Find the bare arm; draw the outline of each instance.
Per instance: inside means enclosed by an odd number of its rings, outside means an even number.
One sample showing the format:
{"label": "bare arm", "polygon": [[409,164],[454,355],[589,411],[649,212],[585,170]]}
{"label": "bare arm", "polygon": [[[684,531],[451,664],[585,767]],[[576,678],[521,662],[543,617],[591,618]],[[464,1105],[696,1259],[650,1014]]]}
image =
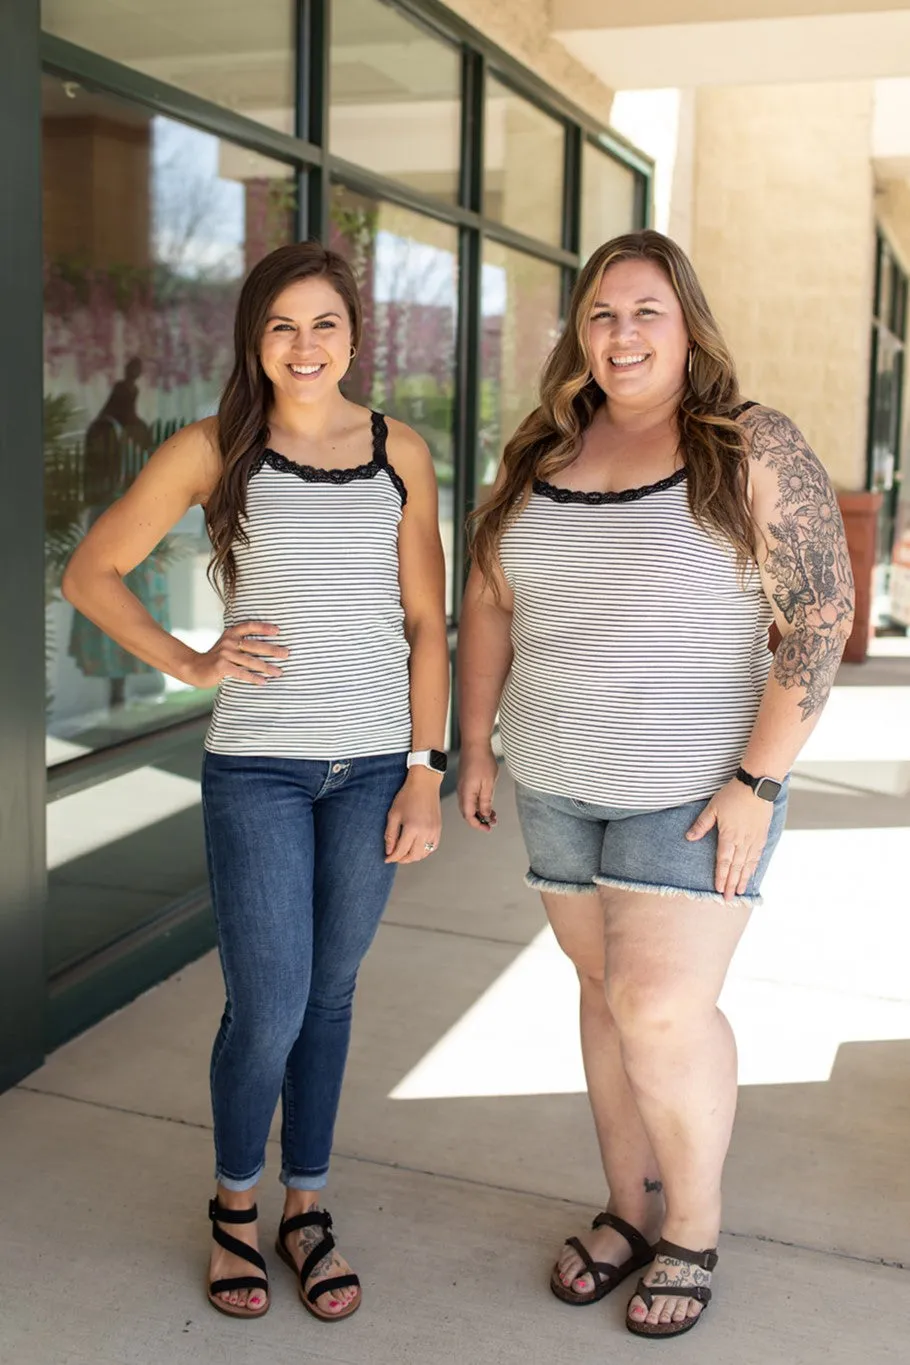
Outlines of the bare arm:
{"label": "bare arm", "polygon": [[[393,420],[389,421],[389,460],[405,483],[408,495],[399,530],[399,576],[406,637],[410,646],[410,701],[412,728],[412,750],[443,749],[449,700],[449,667],[445,601],[445,567],[438,522],[438,494],[431,457],[425,442],[409,428]],[[426,856],[425,844],[438,844],[441,826],[439,794],[441,776],[421,765],[410,768],[407,781],[390,812],[387,833],[388,862],[413,862]]]}
{"label": "bare arm", "polygon": [[781,636],[752,736],[743,757],[743,766],[751,773],[783,777],[790,769],[817,722],[831,690],[852,626],[854,606],[853,576],[840,511],[828,475],[794,424],[786,416],[767,408],[750,409],[742,421],[751,442],[751,477],[754,514],[765,540],[759,559],[763,586]]}
{"label": "bare arm", "polygon": [[473,828],[489,829],[496,821],[492,800],[499,769],[490,744],[503,688],[512,663],[511,629],[513,605],[512,592],[501,571],[497,569],[498,600],[491,586],[485,586],[479,569],[472,567],[466,587],[459,631],[458,662],[459,713],[462,740],[459,776],[459,804],[462,815]]}
{"label": "bare arm", "polygon": [[[750,479],[753,510],[761,537],[758,553],[762,583],[781,636],[753,729],[741,765],[751,775],[784,779],[813,729],[829,695],[852,626],[853,614],[853,579],[840,512],[827,473],[793,423],[777,411],[759,407],[748,410],[742,420],[751,448]],[[766,841],[772,813],[772,804],[757,797],[748,787],[734,778],[715,796],[695,822],[687,837],[699,839],[717,824],[716,888],[729,899],[745,893]]]}
{"label": "bare arm", "polygon": [[[231,629],[207,655],[198,653],[165,630],[124,583],[124,577],[147,557],[190,507],[204,502],[219,476],[219,462],[210,419],[184,428],[158,449],[124,495],[99,518],[75,552],[63,577],[62,590],[65,598],[121,646],[151,666],[195,686],[212,686],[226,676],[262,683],[279,671],[244,650],[242,633],[271,634],[276,629],[267,623],[246,623]],[[284,657],[287,651],[257,641],[256,653]]]}

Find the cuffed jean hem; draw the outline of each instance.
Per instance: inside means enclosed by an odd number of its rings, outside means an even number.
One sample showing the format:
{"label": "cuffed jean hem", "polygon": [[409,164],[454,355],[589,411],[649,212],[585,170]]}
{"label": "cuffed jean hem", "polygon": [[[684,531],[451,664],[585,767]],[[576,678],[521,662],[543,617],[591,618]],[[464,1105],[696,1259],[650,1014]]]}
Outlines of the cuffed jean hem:
{"label": "cuffed jean hem", "polygon": [[282,1168],[280,1175],[280,1182],[288,1189],[307,1191],[321,1190],[325,1188],[328,1182],[328,1170],[318,1173],[294,1173]]}
{"label": "cuffed jean hem", "polygon": [[259,1182],[264,1170],[263,1164],[254,1175],[246,1178],[234,1178],[227,1175],[216,1168],[215,1173],[215,1179],[221,1187],[229,1191],[238,1193],[247,1191],[252,1188]]}
{"label": "cuffed jean hem", "polygon": [[596,894],[596,887],[592,882],[578,883],[564,882],[543,878],[529,870],[524,879],[525,885],[532,889],[553,894],[581,894],[585,895]]}
{"label": "cuffed jean hem", "polygon": [[680,887],[619,879],[597,874],[594,879],[596,885],[666,897],[680,897],[697,901],[718,903],[729,906],[739,906],[752,909],[762,906],[763,901],[760,894],[739,895],[728,901],[721,892],[697,890]]}

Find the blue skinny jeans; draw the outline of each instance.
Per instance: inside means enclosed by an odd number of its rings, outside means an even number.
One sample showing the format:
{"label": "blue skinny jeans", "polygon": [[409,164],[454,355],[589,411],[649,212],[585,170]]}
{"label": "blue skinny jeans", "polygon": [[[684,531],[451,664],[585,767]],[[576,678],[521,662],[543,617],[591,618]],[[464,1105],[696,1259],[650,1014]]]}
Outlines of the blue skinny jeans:
{"label": "blue skinny jeans", "polygon": [[210,1062],[217,1180],[228,1190],[243,1191],[256,1184],[264,1168],[266,1143],[279,1096],[282,1100],[282,1183],[291,1188],[311,1190],[325,1187],[350,1036],[353,998],[359,966],[375,935],[393,883],[395,866],[385,864],[384,833],[389,808],[406,777],[406,753],[327,761],[230,756],[206,752],[203,767],[203,804],[210,882],[227,1000]]}

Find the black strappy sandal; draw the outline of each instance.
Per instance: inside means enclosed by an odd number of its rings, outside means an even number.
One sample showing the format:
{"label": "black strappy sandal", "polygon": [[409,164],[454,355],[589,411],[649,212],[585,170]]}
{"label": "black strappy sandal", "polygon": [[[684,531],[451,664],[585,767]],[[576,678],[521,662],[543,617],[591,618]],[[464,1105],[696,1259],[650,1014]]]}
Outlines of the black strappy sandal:
{"label": "black strappy sandal", "polygon": [[[655,1251],[637,1229],[618,1216],[608,1212],[602,1212],[592,1221],[592,1231],[607,1225],[619,1232],[628,1242],[632,1252],[631,1257],[619,1266],[603,1262],[595,1262],[581,1241],[575,1237],[568,1238],[565,1244],[573,1249],[583,1261],[586,1270],[594,1281],[594,1289],[586,1293],[578,1293],[562,1283],[557,1262],[551,1273],[550,1288],[556,1297],[573,1306],[582,1306],[600,1301],[631,1274],[647,1265],[654,1259]],[[574,1278],[578,1279],[583,1272],[579,1272]]]}
{"label": "black strappy sandal", "polygon": [[[626,1326],[630,1332],[641,1337],[656,1338],[676,1337],[692,1330],[704,1315],[712,1297],[711,1289],[704,1286],[681,1283],[664,1286],[647,1285],[640,1279],[634,1297],[640,1297],[649,1311],[657,1297],[692,1298],[703,1306],[701,1312],[680,1322],[650,1324],[637,1321],[626,1315]],[[719,1260],[716,1248],[702,1251],[693,1251],[660,1238],[655,1250],[655,1256],[664,1255],[709,1272],[713,1271]]]}
{"label": "black strappy sandal", "polygon": [[[219,1222],[230,1224],[241,1224],[255,1222],[259,1214],[255,1204],[249,1209],[229,1209],[221,1206],[216,1198],[209,1202],[209,1217],[212,1223],[212,1235],[217,1244],[238,1258],[246,1261],[262,1272],[261,1276],[245,1276],[219,1279],[209,1283],[207,1287],[207,1296],[213,1307],[223,1314],[241,1318],[259,1318],[267,1312],[270,1305],[270,1291],[265,1260],[260,1252],[227,1233],[218,1226]],[[265,1304],[258,1308],[231,1304],[218,1298],[218,1294],[243,1289],[248,1290],[259,1289],[265,1292]]]}
{"label": "black strappy sandal", "polygon": [[[307,1282],[318,1263],[335,1249],[336,1244],[331,1232],[333,1224],[331,1216],[327,1211],[315,1209],[284,1220],[280,1223],[275,1250],[299,1280],[299,1296],[306,1310],[323,1322],[333,1322],[351,1316],[362,1304],[362,1292],[359,1278],[354,1272],[321,1280],[307,1291]],[[322,1238],[306,1257],[299,1270],[293,1257],[286,1247],[287,1235],[307,1226],[319,1226],[323,1233]],[[317,1301],[324,1294],[347,1287],[355,1287],[358,1293],[345,1308],[334,1314],[319,1308]]]}

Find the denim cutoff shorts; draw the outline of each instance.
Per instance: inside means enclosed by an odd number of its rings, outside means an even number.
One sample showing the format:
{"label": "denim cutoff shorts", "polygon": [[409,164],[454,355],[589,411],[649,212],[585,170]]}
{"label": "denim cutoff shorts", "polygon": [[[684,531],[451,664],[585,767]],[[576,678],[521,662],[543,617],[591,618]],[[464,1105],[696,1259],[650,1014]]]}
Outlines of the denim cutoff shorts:
{"label": "denim cutoff shorts", "polygon": [[[530,864],[525,880],[528,886],[544,892],[567,894],[595,894],[599,886],[724,903],[724,896],[715,890],[716,826],[698,842],[686,840],[685,834],[708,803],[709,797],[666,809],[647,811],[610,807],[543,792],[516,783],[517,810]],[[730,903],[753,907],[761,903],[760,885],[784,827],[789,785],[786,780],[775,803],[767,839],[758,865],[743,894]]]}

